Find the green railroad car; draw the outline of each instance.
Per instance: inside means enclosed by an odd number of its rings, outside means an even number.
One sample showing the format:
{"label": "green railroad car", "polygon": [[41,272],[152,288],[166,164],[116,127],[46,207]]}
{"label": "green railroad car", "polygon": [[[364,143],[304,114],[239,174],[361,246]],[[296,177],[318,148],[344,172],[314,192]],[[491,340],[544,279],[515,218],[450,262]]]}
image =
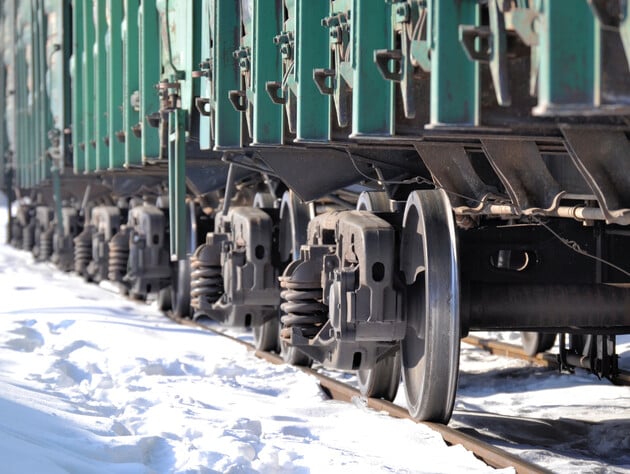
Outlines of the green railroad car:
{"label": "green railroad car", "polygon": [[357,371],[363,395],[393,399],[402,377],[413,418],[448,423],[456,395],[460,338],[472,330],[520,330],[529,353],[548,349],[560,334],[560,359],[565,370],[581,364],[601,377],[614,377],[618,370],[614,336],[630,329],[630,255],[627,244],[630,215],[630,19],[626,0],[185,0],[4,0],[1,12],[0,108],[3,112],[0,139],[2,186],[14,210],[8,235],[13,244],[94,281],[111,280],[132,297],[157,300],[161,308],[182,317],[209,317],[229,326],[252,327],[257,348],[279,352],[291,364],[321,363],[332,368]]}

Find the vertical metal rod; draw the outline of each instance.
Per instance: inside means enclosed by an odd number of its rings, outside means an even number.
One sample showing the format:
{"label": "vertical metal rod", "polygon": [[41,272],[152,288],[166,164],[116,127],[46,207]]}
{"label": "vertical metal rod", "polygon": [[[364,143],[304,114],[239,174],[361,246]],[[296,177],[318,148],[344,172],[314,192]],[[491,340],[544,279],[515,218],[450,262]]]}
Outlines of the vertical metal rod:
{"label": "vertical metal rod", "polygon": [[231,199],[234,192],[234,165],[230,164],[229,166],[226,184],[224,201],[222,211],[222,215],[226,216],[229,210],[230,204]]}
{"label": "vertical metal rod", "polygon": [[186,147],[186,110],[176,109],[170,113],[169,122],[170,129],[169,138],[169,154],[168,158],[169,170],[169,213],[170,235],[170,247],[171,261],[178,261],[186,258],[186,205],[185,201],[186,195],[185,169]]}
{"label": "vertical metal rod", "polygon": [[60,170],[54,159],[50,170],[51,172],[53,188],[54,198],[54,209],[55,213],[56,229],[59,240],[64,237],[63,219],[62,212],[61,187],[60,180]]}

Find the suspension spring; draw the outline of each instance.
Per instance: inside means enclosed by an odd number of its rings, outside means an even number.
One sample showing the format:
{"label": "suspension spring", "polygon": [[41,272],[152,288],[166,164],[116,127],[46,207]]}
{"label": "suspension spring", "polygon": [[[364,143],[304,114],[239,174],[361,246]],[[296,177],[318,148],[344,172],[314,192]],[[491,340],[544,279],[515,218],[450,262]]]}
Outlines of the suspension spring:
{"label": "suspension spring", "polygon": [[45,261],[49,259],[52,254],[53,246],[53,231],[54,230],[50,229],[45,231],[40,234],[39,245],[39,251],[38,260]]}
{"label": "suspension spring", "polygon": [[92,257],[92,237],[90,229],[86,229],[78,235],[74,240],[74,267],[76,272],[80,275],[84,276],[88,265]]}
{"label": "suspension spring", "polygon": [[201,309],[218,301],[224,291],[221,266],[213,265],[201,258],[204,255],[195,253],[191,258],[191,306],[197,310]]}
{"label": "suspension spring", "polygon": [[114,236],[109,243],[108,278],[110,281],[117,282],[122,282],[127,272],[127,265],[130,251],[129,248],[129,234],[124,230],[122,230],[115,235]]}
{"label": "suspension spring", "polygon": [[310,338],[315,336],[326,322],[328,318],[328,314],[327,307],[322,303],[323,291],[321,287],[319,288],[311,282],[300,282],[291,279],[291,276],[280,277],[280,285],[283,289],[280,295],[283,302],[280,307],[282,312],[281,320],[283,327],[281,333],[281,337],[288,339],[291,333],[291,329],[295,327],[300,329],[303,336]]}

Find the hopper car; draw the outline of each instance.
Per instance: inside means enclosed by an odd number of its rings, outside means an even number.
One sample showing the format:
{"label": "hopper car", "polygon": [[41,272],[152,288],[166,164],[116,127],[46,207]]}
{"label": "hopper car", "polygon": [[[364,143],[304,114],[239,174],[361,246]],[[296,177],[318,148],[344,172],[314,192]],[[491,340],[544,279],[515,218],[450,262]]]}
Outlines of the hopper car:
{"label": "hopper car", "polygon": [[472,330],[518,330],[531,353],[547,349],[560,332],[560,358],[565,369],[579,364],[605,378],[618,372],[614,336],[630,330],[630,5],[619,0],[3,0],[1,9],[0,138],[2,188],[10,200],[9,242],[90,281],[112,281],[133,299],[156,298],[160,308],[180,317],[209,317],[227,326],[252,328],[257,348],[280,352],[288,363],[357,371],[363,395],[392,399],[403,379],[409,411],[415,419],[448,423],[457,390],[460,339]]}

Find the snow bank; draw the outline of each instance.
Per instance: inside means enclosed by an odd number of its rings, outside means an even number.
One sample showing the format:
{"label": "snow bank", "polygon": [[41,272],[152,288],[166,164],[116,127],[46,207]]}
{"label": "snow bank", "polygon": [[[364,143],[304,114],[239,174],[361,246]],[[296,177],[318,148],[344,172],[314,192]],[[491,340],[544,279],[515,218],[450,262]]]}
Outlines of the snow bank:
{"label": "snow bank", "polygon": [[5,473],[37,472],[118,473],[227,472],[363,473],[368,472],[487,472],[492,470],[459,446],[447,447],[439,436],[427,428],[408,421],[395,420],[364,407],[359,401],[352,405],[327,400],[314,378],[287,366],[273,366],[252,356],[245,348],[219,336],[171,323],[150,306],[133,303],[45,264],[32,264],[28,255],[0,245],[0,286],[3,295],[0,311],[0,449]]}

